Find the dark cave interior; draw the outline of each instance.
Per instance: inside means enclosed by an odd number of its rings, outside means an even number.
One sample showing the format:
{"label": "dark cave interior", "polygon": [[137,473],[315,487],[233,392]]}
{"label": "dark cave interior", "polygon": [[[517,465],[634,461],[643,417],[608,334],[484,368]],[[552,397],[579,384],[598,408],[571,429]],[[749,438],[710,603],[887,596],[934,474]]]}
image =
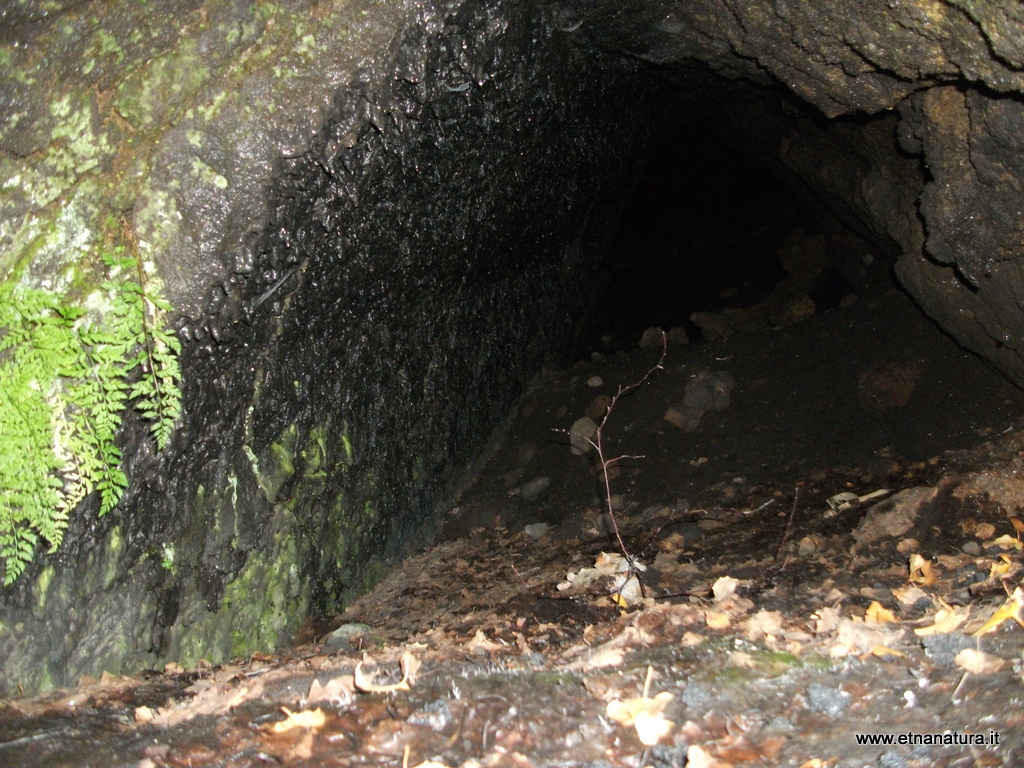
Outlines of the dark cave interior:
{"label": "dark cave interior", "polygon": [[[847,226],[816,195],[811,186],[784,165],[778,155],[778,140],[788,128],[799,131],[801,124],[828,125],[816,111],[782,91],[715,78],[693,91],[689,85],[665,85],[664,73],[659,73],[659,108],[657,120],[633,188],[627,192],[617,230],[598,277],[599,287],[584,322],[575,352],[580,357],[592,351],[609,352],[632,348],[647,327],[684,328],[690,340],[702,340],[702,330],[691,320],[692,313],[749,307],[763,301],[789,275],[780,252],[795,230],[805,237],[822,236],[821,268],[811,276],[805,290],[817,311],[835,308],[846,298],[879,293],[897,285],[890,272],[895,255],[883,240]],[[869,122],[871,118],[844,118],[851,125]],[[700,95],[715,92],[710,100]]]}

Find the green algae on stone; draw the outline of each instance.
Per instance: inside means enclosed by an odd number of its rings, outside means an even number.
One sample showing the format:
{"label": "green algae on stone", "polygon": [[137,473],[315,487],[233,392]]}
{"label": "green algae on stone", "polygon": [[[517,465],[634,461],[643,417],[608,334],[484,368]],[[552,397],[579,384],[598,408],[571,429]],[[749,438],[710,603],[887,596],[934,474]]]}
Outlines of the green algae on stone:
{"label": "green algae on stone", "polygon": [[34,593],[36,597],[36,608],[41,611],[45,608],[51,583],[53,578],[54,572],[53,566],[47,566],[41,570],[36,579],[36,583],[34,589]]}
{"label": "green algae on stone", "polygon": [[306,616],[308,601],[303,583],[299,576],[298,551],[295,540],[295,521],[287,507],[280,507],[274,524],[276,530],[267,546],[261,550],[250,552],[248,561],[236,578],[226,586],[221,605],[221,614],[229,619],[231,630],[231,657],[273,651],[285,638],[295,631]]}

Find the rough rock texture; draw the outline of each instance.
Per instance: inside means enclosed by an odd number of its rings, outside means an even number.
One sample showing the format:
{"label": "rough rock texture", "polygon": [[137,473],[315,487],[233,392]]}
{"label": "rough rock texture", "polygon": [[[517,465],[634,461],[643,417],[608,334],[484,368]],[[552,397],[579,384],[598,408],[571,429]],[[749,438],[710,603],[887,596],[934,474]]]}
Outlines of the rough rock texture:
{"label": "rough rock texture", "polygon": [[646,123],[636,121],[621,72],[573,78],[583,59],[537,11],[500,5],[288,4],[287,12],[271,4],[184,2],[144,11],[137,3],[70,4],[25,26],[17,13],[5,20],[4,149],[3,264],[7,272],[47,285],[90,280],[83,264],[117,241],[122,216],[167,284],[184,342],[185,414],[172,446],[158,458],[129,428],[132,487],[119,509],[97,522],[94,509],[80,509],[58,555],[43,559],[4,595],[1,657],[6,683],[33,689],[109,670],[220,658],[271,648],[296,629],[310,610],[326,612],[377,576],[384,562],[431,531],[436,504],[450,499],[462,476],[545,359],[568,345],[588,293],[589,251],[600,251],[615,218],[620,186]]}
{"label": "rough rock texture", "polygon": [[435,507],[451,498],[464,472],[536,370],[571,342],[646,135],[683,107],[702,104],[740,151],[754,154],[813,208],[847,228],[833,257],[852,286],[873,281],[865,249],[896,272],[921,305],[959,340],[1024,385],[1024,276],[1019,265],[1024,14],[996,3],[954,2],[586,2],[238,2],[234,0],[84,3],[7,2],[0,22],[0,274],[77,296],[97,278],[98,257],[130,231],[167,286],[185,343],[185,414],[171,448],[156,457],[131,423],[125,432],[132,487],[119,509],[98,521],[87,503],[74,517],[65,544],[0,596],[0,686],[40,688],[100,672],[247,653],[280,643],[310,611],[329,612],[432,525]]}

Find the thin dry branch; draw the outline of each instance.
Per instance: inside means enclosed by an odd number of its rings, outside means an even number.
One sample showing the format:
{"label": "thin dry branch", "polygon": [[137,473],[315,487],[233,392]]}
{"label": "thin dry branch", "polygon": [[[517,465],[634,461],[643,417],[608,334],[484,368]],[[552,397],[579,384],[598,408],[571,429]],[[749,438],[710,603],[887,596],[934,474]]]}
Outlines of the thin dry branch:
{"label": "thin dry branch", "polygon": [[[662,370],[667,354],[667,336],[662,330],[662,350],[658,360],[640,379],[629,385],[620,385],[609,403],[592,439],[588,437],[583,438],[597,451],[600,473],[603,484],[607,512],[618,544],[633,574],[638,572],[634,564],[635,560],[629,551],[622,537],[613,504],[610,483],[609,470],[623,459],[634,459],[643,458],[643,455],[621,455],[611,458],[605,457],[604,444],[604,430],[617,404],[622,397],[636,390],[648,381],[655,371]],[[567,434],[567,430],[560,430]]]}

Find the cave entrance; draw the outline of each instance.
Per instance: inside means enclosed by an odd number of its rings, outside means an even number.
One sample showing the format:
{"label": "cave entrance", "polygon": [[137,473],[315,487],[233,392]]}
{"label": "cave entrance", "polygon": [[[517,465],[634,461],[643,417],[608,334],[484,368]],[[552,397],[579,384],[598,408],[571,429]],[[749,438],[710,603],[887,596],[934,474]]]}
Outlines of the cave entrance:
{"label": "cave entrance", "polygon": [[888,131],[892,162],[912,164],[898,149],[889,117],[828,120],[772,89],[725,85],[732,99],[719,95],[702,103],[685,96],[663,111],[636,185],[626,193],[618,228],[602,266],[592,304],[577,343],[577,365],[548,379],[526,398],[504,446],[466,497],[448,533],[454,535],[480,524],[558,525],[574,535],[581,509],[601,509],[600,462],[593,452],[572,456],[555,430],[573,430],[583,417],[599,423],[616,389],[638,382],[657,359],[658,345],[638,345],[648,328],[673,329],[664,368],[616,406],[605,436],[609,454],[641,458],[616,464],[612,491],[626,510],[676,505],[728,505],[750,509],[806,486],[804,502],[826,509],[829,496],[845,491],[860,494],[919,481],[931,460],[949,450],[971,447],[1011,426],[1024,406],[1024,394],[942,333],[897,285],[892,272],[896,251],[884,237],[857,225],[855,208],[816,193],[815,178],[804,179],[783,162],[779,148],[785,143],[840,137],[877,136]]}

